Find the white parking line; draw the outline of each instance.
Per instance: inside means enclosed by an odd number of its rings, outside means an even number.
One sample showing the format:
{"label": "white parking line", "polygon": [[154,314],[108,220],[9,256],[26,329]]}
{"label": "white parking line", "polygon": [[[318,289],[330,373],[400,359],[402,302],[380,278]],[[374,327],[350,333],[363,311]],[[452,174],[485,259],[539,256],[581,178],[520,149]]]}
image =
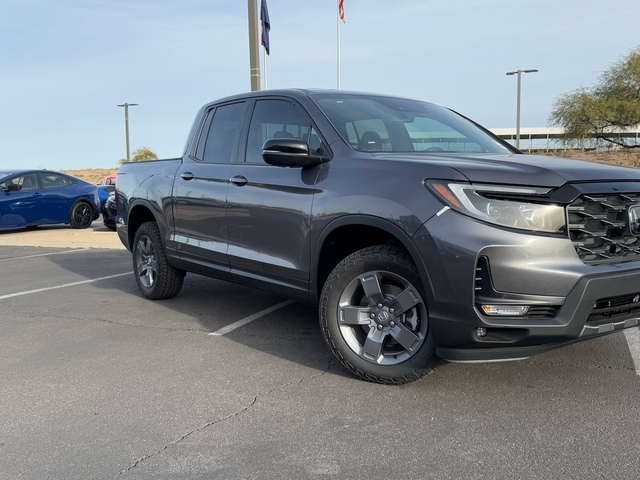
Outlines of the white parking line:
{"label": "white parking line", "polygon": [[37,289],[9,294],[0,296],[0,300],[2,300],[14,297],[26,295],[48,291],[58,289],[76,286],[79,285],[96,282],[108,279],[115,278],[127,275],[132,275],[131,271],[130,272],[123,273],[86,280],[65,284]]}
{"label": "white parking line", "polygon": [[295,302],[287,300],[258,312],[235,322],[224,327],[214,332],[210,332],[209,335],[216,336],[221,336],[226,334],[257,319],[287,306]]}
{"label": "white parking line", "polygon": [[636,327],[630,328],[624,330],[628,345],[634,364],[636,375],[640,375],[640,327]]}

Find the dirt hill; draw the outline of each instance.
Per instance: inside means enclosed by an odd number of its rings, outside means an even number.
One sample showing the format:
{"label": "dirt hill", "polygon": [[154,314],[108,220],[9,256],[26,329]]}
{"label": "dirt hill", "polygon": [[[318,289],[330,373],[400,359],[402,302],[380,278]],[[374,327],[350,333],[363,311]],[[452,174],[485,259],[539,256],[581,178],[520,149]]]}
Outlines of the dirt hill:
{"label": "dirt hill", "polygon": [[94,169],[68,170],[63,170],[62,172],[84,180],[91,183],[96,184],[100,184],[105,177],[115,176],[119,168],[106,169],[102,169],[96,168]]}

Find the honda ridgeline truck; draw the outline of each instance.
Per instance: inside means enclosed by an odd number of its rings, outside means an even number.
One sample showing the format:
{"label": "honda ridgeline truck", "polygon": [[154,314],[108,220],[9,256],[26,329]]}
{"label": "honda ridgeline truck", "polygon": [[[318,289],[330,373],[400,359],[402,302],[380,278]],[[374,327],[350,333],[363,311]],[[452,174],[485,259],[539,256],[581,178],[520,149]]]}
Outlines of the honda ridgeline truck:
{"label": "honda ridgeline truck", "polygon": [[567,159],[525,155],[475,123],[444,107],[403,98],[341,91],[298,90],[268,90],[225,98],[205,105],[196,116],[182,158],[121,165],[117,178],[117,231],[122,242],[132,253],[134,274],[142,294],[149,299],[163,299],[178,295],[187,271],[264,289],[299,301],[318,304],[320,328],[328,346],[342,364],[357,377],[374,382],[398,384],[420,379],[434,368],[439,358],[454,362],[470,362],[521,359],[565,345],[637,326],[640,318],[640,172],[635,169]]}

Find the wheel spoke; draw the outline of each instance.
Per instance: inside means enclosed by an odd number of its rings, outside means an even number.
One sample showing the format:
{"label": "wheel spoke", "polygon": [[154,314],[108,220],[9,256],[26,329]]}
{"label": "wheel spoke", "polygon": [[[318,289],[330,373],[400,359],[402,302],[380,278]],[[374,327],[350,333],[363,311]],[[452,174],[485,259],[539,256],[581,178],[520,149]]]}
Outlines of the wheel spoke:
{"label": "wheel spoke", "polygon": [[149,287],[153,286],[155,277],[155,272],[149,267],[147,267],[145,275],[145,276],[148,288]]}
{"label": "wheel spoke", "polygon": [[370,273],[366,274],[359,277],[360,284],[364,290],[365,295],[368,299],[370,304],[373,305],[384,302],[384,297],[378,276],[374,271]]}
{"label": "wheel spoke", "polygon": [[411,353],[418,346],[421,339],[405,326],[401,323],[397,323],[389,332],[394,339],[406,350]]}
{"label": "wheel spoke", "polygon": [[407,288],[395,297],[390,304],[390,307],[394,308],[397,315],[405,313],[414,307],[421,302],[420,298],[416,291],[411,287]]}
{"label": "wheel spoke", "polygon": [[346,325],[368,325],[372,322],[369,317],[370,311],[369,307],[345,306],[339,306],[339,313],[340,323]]}
{"label": "wheel spoke", "polygon": [[146,263],[143,258],[137,258],[136,271],[137,271],[139,276],[141,277],[146,273],[146,269],[147,269]]}
{"label": "wheel spoke", "polygon": [[140,249],[143,256],[144,257],[146,257],[151,254],[150,249],[151,247],[149,237],[144,237],[146,238],[141,239],[140,245],[141,247]]}
{"label": "wheel spoke", "polygon": [[384,341],[387,335],[386,331],[375,329],[377,328],[371,328],[364,343],[363,348],[363,356],[367,357],[377,362],[380,357],[381,358]]}

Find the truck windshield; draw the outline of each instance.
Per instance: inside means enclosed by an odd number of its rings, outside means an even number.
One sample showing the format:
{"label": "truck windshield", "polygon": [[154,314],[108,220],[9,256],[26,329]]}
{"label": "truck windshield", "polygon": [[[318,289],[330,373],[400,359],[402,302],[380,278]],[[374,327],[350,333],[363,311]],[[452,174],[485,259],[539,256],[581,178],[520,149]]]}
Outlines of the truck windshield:
{"label": "truck windshield", "polygon": [[356,150],[373,152],[490,153],[508,154],[513,152],[489,134],[470,121],[458,114],[444,107],[433,104],[406,99],[371,95],[355,95],[339,93],[334,95],[330,94],[315,94],[312,98],[330,121],[344,140]]}

